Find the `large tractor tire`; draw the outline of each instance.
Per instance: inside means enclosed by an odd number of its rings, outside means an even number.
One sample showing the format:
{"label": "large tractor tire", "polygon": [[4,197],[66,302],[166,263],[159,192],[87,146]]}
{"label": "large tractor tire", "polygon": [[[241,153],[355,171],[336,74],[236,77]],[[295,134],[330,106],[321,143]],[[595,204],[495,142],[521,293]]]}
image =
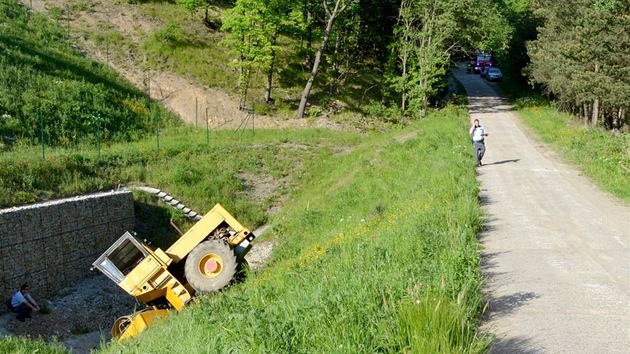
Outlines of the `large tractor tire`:
{"label": "large tractor tire", "polygon": [[236,256],[230,248],[225,242],[218,240],[212,240],[199,243],[188,255],[185,264],[185,275],[188,282],[196,291],[205,292],[210,292],[220,290],[229,284],[235,276],[237,265]]}

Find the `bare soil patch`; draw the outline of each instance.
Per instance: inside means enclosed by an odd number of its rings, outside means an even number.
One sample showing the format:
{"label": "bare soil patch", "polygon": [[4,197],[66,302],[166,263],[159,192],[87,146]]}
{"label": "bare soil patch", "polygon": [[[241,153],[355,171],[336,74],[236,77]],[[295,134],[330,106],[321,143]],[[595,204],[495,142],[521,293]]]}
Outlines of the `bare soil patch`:
{"label": "bare soil patch", "polygon": [[[265,128],[290,128],[319,127],[333,129],[342,129],[341,125],[333,122],[325,116],[314,119],[289,119],[257,115],[249,116],[247,112],[238,109],[238,99],[223,91],[207,87],[190,78],[186,78],[167,70],[146,70],[141,68],[142,59],[137,57],[134,48],[140,46],[147,34],[163,26],[162,21],[156,18],[149,18],[142,14],[137,5],[130,4],[94,1],[82,10],[77,10],[71,13],[70,25],[72,34],[85,55],[105,63],[136,86],[146,92],[152,100],[158,101],[175,114],[185,123],[206,126],[206,107],[208,112],[207,126],[212,129]],[[125,40],[133,44],[125,50],[125,58],[110,57],[87,32],[93,29],[113,29],[125,36]],[[32,0],[32,11],[48,14],[52,8],[64,9],[73,1],[63,0]],[[21,0],[25,6],[31,7],[31,0]]]}

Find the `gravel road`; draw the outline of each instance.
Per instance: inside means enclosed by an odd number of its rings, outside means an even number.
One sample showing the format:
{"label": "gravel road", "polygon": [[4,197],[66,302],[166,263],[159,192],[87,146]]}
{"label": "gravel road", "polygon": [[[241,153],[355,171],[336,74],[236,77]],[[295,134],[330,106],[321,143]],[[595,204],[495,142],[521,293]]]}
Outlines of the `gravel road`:
{"label": "gravel road", "polygon": [[486,142],[487,151],[477,175],[481,185],[481,198],[486,215],[485,230],[481,236],[484,260],[482,270],[486,278],[484,293],[489,305],[482,331],[495,337],[492,353],[630,353],[630,208],[624,203],[597,188],[577,170],[564,164],[529,132],[512,110],[495,92],[496,84],[488,83],[477,75],[468,75],[461,69],[455,71],[455,76],[467,90],[472,120],[478,118],[489,132]]}

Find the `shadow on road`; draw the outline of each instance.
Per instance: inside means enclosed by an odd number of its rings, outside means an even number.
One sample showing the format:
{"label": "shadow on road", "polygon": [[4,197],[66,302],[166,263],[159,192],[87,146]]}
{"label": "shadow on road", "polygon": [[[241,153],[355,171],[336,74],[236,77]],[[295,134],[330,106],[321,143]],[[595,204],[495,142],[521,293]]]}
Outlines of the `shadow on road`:
{"label": "shadow on road", "polygon": [[499,97],[469,97],[469,103],[468,107],[471,114],[488,113],[505,113],[514,111],[513,107],[509,105],[509,103],[503,99]]}
{"label": "shadow on road", "polygon": [[484,163],[484,166],[493,165],[498,165],[508,163],[516,163],[520,161],[520,159],[512,159],[510,160],[506,160],[489,163]]}
{"label": "shadow on road", "polygon": [[496,354],[540,354],[544,352],[537,349],[532,348],[531,340],[525,338],[521,338],[520,337],[507,339],[495,338],[489,350],[489,353]]}
{"label": "shadow on road", "polygon": [[[482,194],[480,193],[478,197],[481,205],[484,206],[491,204],[492,201],[490,197],[486,194]],[[483,225],[484,229],[485,232],[493,230],[493,227],[488,224],[490,224],[490,220],[485,220]]]}
{"label": "shadow on road", "polygon": [[[525,306],[529,302],[540,297],[535,292],[518,292],[516,293],[500,297],[487,299],[489,306],[487,311],[484,315],[484,319],[488,320],[493,317],[502,316],[513,312],[519,308]],[[492,277],[494,273],[484,272],[484,275],[488,275]]]}
{"label": "shadow on road", "polygon": [[[484,301],[488,304],[483,314],[483,322],[490,323],[492,318],[505,316],[516,311],[520,308],[525,306],[530,302],[540,297],[536,292],[516,292],[512,294],[498,297],[493,297],[491,292],[486,291],[484,295]],[[543,353],[539,350],[534,348],[534,343],[530,340],[523,337],[511,338],[507,339],[493,336],[493,340],[488,352],[494,354],[536,354]],[[504,272],[498,272],[499,266],[496,258],[510,251],[499,251],[501,252],[483,253],[482,260],[481,270],[487,284],[494,283],[493,279],[508,274]],[[488,333],[488,327],[484,332]]]}

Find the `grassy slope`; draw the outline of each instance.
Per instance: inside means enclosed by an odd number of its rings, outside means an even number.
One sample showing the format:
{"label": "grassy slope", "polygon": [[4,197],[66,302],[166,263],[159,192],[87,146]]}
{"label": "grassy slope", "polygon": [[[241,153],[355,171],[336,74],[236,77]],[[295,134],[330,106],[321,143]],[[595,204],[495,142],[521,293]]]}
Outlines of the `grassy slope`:
{"label": "grassy slope", "polygon": [[42,134],[47,144],[70,147],[78,141],[126,141],[144,136],[154,130],[154,120],[159,117],[163,126],[179,124],[174,116],[158,105],[149,103],[142,92],[107,67],[93,60],[86,58],[67,41],[65,30],[56,24],[18,4],[12,0],[0,0],[0,92],[0,150],[6,150],[12,147],[40,143]]}
{"label": "grassy slope", "polygon": [[320,157],[307,171],[308,179],[288,202],[283,211],[273,222],[272,235],[279,239],[271,264],[261,273],[251,274],[247,282],[222,293],[204,296],[180,315],[171,317],[151,328],[139,339],[106,348],[102,352],[192,352],[313,353],[401,352],[403,348],[409,352],[482,352],[487,343],[476,335],[477,316],[481,306],[478,246],[475,236],[481,225],[477,194],[478,190],[465,134],[467,117],[464,111],[447,111],[408,129],[418,131],[418,136],[403,142],[394,139],[393,133],[364,137],[359,145],[350,152]]}
{"label": "grassy slope", "polygon": [[[247,225],[259,222],[264,202],[252,202],[236,176],[243,171],[289,179],[288,190],[292,192],[281,213],[272,220],[272,235],[279,240],[272,261],[265,271],[251,275],[249,281],[220,294],[204,296],[183,313],[153,327],[138,340],[106,348],[103,352],[223,352],[239,348],[239,352],[274,352],[402,352],[482,352],[487,343],[476,335],[476,325],[481,304],[478,247],[475,236],[481,225],[476,182],[465,132],[468,119],[465,111],[450,110],[432,117],[404,131],[361,136],[355,134],[317,130],[259,132],[254,133],[213,132],[208,146],[205,133],[192,130],[172,131],[164,135],[159,155],[153,141],[108,147],[100,156],[58,151],[60,161],[66,156],[87,166],[76,170],[94,171],[94,164],[102,163],[102,170],[129,182],[142,182],[172,191],[196,209],[202,210],[220,200]],[[75,183],[81,183],[87,179],[75,172]],[[0,349],[9,348],[10,343],[0,342]],[[31,161],[38,159],[36,149],[32,154]],[[397,137],[412,137],[404,142]]]}
{"label": "grassy slope", "polygon": [[[162,131],[159,150],[155,138],[136,143],[116,144],[103,147],[101,153],[92,149],[68,150],[59,148],[48,150],[46,159],[42,159],[41,151],[36,147],[0,155],[0,187],[7,191],[16,190],[17,193],[6,193],[14,198],[26,198],[33,195],[53,197],[72,195],[97,190],[116,188],[120,185],[148,185],[166,190],[195,210],[202,212],[209,210],[215,203],[220,202],[246,224],[254,227],[266,222],[266,211],[296,185],[301,184],[305,168],[338,149],[344,149],[355,144],[359,137],[355,134],[314,129],[297,131],[288,130],[244,132],[224,131],[210,132],[186,127]],[[256,188],[266,180],[273,181],[266,192],[260,196]],[[160,237],[171,228],[160,231],[150,227],[155,220],[148,214],[147,226]],[[138,195],[141,205],[154,205],[157,201]],[[174,214],[168,208],[165,215]],[[183,218],[175,214],[177,221]]]}

